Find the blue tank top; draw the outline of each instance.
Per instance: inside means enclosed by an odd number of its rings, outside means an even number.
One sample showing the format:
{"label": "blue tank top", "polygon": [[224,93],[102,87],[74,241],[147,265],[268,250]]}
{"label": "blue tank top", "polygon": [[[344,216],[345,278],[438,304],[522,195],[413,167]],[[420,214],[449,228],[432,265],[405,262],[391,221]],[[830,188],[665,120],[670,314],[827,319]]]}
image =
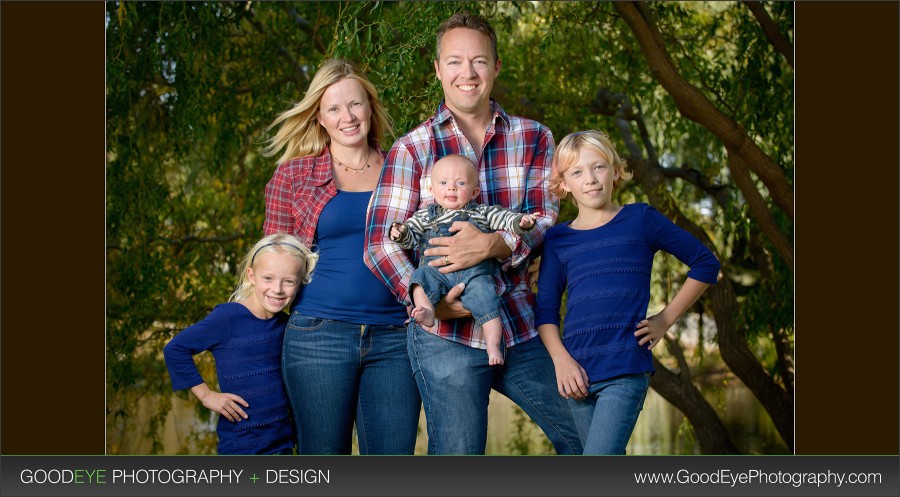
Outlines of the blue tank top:
{"label": "blue tank top", "polygon": [[375,277],[363,261],[362,256],[365,244],[365,225],[366,211],[372,192],[348,192],[339,190],[334,198],[327,203],[320,215],[315,234],[319,257],[318,263],[313,272],[311,283],[302,287],[294,305],[303,315],[337,320],[358,324],[402,326],[407,317],[406,309],[396,299],[388,288]]}

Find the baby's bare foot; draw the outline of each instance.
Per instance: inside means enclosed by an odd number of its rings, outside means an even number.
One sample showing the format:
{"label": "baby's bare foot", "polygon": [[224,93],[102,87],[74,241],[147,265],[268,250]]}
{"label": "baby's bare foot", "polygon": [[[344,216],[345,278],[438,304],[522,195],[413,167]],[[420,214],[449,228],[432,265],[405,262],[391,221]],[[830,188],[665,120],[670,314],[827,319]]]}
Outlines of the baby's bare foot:
{"label": "baby's bare foot", "polygon": [[425,328],[430,328],[434,326],[435,322],[434,311],[433,309],[421,306],[417,306],[411,311],[411,316],[415,321],[416,323]]}
{"label": "baby's bare foot", "polygon": [[502,353],[497,345],[488,345],[487,349],[489,357],[489,365],[493,366],[498,365],[504,364]]}

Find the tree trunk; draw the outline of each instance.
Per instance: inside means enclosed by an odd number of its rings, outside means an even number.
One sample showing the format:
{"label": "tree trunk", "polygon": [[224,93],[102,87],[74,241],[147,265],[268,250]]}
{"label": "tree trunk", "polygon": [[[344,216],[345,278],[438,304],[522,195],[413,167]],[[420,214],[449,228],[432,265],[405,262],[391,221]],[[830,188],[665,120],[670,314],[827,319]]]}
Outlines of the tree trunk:
{"label": "tree trunk", "polygon": [[651,387],[664,398],[680,410],[692,424],[703,454],[736,454],[740,453],[736,446],[732,442],[725,426],[718,414],[706,400],[698,389],[690,382],[689,377],[683,371],[680,376],[669,370],[654,357],[654,365],[656,372],[651,381]]}
{"label": "tree trunk", "polygon": [[754,394],[771,417],[774,425],[789,449],[793,450],[794,441],[793,412],[794,405],[792,397],[785,389],[781,388],[767,372],[749,348],[744,334],[737,328],[733,317],[738,315],[738,306],[732,283],[726,276],[710,289],[717,328],[719,348],[723,359],[730,369]]}

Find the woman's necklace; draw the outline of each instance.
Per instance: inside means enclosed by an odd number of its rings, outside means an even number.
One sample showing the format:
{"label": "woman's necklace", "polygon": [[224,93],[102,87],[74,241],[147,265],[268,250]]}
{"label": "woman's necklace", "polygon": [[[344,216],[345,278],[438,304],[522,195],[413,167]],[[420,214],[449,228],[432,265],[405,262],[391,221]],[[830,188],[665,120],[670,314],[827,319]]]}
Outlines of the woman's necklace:
{"label": "woman's necklace", "polygon": [[354,174],[362,174],[372,166],[368,163],[368,159],[371,155],[371,150],[369,150],[369,154],[366,156],[364,164],[358,168],[353,167],[345,164],[333,154],[332,155],[335,159],[340,167],[344,168],[345,172],[353,171]]}

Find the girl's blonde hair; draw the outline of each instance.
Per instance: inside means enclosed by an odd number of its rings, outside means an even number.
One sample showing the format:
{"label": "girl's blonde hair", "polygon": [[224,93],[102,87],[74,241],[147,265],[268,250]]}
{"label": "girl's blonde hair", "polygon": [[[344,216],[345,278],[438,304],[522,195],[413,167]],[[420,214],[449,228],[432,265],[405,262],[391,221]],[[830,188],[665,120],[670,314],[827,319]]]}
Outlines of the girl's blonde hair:
{"label": "girl's blonde hair", "polygon": [[393,133],[390,117],[384,109],[375,87],[363,73],[349,61],[338,59],[326,59],[319,68],[302,100],[276,118],[266,131],[280,125],[276,134],[269,141],[261,153],[267,157],[274,156],[284,148],[284,152],[277,161],[281,163],[298,157],[319,155],[330,142],[330,137],[326,131],[319,123],[317,118],[323,93],[332,85],[345,78],[356,80],[365,91],[372,111],[368,136],[370,144],[380,145],[385,135]]}
{"label": "girl's blonde hair", "polygon": [[582,148],[593,148],[605,158],[608,164],[614,168],[619,174],[613,185],[613,192],[617,191],[634,175],[628,170],[626,161],[619,156],[608,136],[603,132],[596,130],[588,130],[572,133],[563,138],[557,147],[553,161],[548,188],[550,192],[561,199],[565,198],[569,193],[562,188],[564,172],[578,162]]}
{"label": "girl's blonde hair", "polygon": [[254,266],[255,260],[261,253],[286,253],[296,257],[303,267],[299,278],[304,285],[311,281],[311,274],[317,263],[319,255],[313,252],[295,237],[287,234],[273,234],[259,240],[245,256],[240,264],[238,274],[238,285],[228,301],[238,302],[249,298],[252,293],[252,288],[247,269]]}

